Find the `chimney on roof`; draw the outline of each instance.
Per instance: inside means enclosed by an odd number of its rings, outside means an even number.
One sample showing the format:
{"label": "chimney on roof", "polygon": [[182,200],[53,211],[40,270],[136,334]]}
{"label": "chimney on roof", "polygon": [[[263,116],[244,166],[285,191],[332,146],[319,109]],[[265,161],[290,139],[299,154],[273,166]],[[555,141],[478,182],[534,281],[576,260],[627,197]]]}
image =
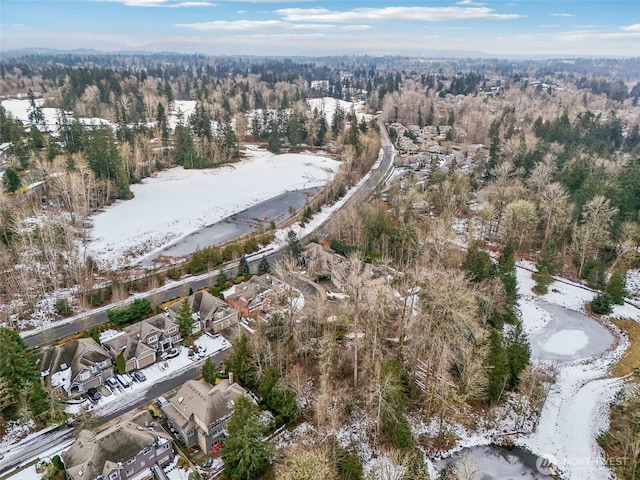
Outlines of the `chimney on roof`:
{"label": "chimney on roof", "polygon": [[234,382],[233,372],[230,371],[228,375],[229,384],[233,384]]}

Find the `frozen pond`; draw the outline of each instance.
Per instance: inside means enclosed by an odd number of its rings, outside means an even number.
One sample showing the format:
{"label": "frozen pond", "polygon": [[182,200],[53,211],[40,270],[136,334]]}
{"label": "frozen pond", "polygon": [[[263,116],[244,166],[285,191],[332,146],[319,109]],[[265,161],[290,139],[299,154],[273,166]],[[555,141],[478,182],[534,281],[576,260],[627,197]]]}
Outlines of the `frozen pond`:
{"label": "frozen pond", "polygon": [[604,326],[583,314],[560,306],[548,303],[539,304],[543,310],[550,314],[550,321],[543,329],[529,335],[532,357],[539,360],[549,360],[557,362],[572,362],[600,355],[608,350],[614,344],[614,337]]}
{"label": "frozen pond", "polygon": [[552,477],[540,472],[536,467],[538,457],[520,448],[516,447],[510,450],[502,447],[494,446],[479,446],[466,448],[451,456],[436,463],[437,468],[444,471],[453,467],[458,473],[455,478],[479,480],[506,480],[521,479],[525,480],[538,479],[548,480]]}
{"label": "frozen pond", "polygon": [[261,227],[267,229],[272,220],[277,224],[291,217],[291,212],[302,209],[312,198],[320,192],[322,188],[311,188],[287,192],[237,213],[211,225],[207,226],[167,247],[143,259],[139,264],[146,267],[154,265],[154,260],[161,256],[170,257],[182,257],[192,254],[197,250],[221,243],[257,229]]}
{"label": "frozen pond", "polygon": [[[86,254],[90,255],[104,268],[119,268],[137,263],[174,245],[207,227],[268,200],[293,191],[310,189],[326,185],[333,177],[341,163],[326,156],[314,154],[285,154],[279,155],[247,146],[245,160],[215,168],[199,170],[187,170],[177,167],[161,171],[130,187],[135,197],[126,201],[118,201],[91,217],[92,227],[90,242],[86,245]],[[196,246],[215,243],[214,239],[236,234],[243,229],[232,229],[226,233],[204,232],[188,241]],[[269,204],[265,209],[279,210],[278,206]],[[205,238],[208,234],[213,240]]]}

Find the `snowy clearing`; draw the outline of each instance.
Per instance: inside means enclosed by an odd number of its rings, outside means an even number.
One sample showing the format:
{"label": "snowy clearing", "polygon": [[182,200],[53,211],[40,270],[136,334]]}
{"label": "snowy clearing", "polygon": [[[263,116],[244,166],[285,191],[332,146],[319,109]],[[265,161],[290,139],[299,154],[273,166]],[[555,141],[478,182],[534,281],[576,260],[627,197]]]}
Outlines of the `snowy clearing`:
{"label": "snowy clearing", "polygon": [[269,152],[252,147],[247,147],[248,160],[214,169],[188,170],[178,167],[163,171],[130,187],[135,197],[127,201],[119,201],[91,218],[93,223],[92,239],[87,247],[88,252],[104,267],[119,268],[130,264],[176,240],[251,206],[287,191],[322,186],[329,183],[341,163],[326,156],[303,154],[274,155]]}
{"label": "snowy clearing", "polygon": [[315,108],[321,113],[324,113],[326,122],[329,126],[332,124],[334,115],[339,105],[343,112],[346,114],[350,113],[352,106],[359,121],[363,118],[368,121],[373,118],[373,115],[369,115],[362,113],[364,106],[364,102],[357,102],[357,103],[341,100],[331,97],[324,97],[322,98],[314,98],[306,100],[312,113]]}

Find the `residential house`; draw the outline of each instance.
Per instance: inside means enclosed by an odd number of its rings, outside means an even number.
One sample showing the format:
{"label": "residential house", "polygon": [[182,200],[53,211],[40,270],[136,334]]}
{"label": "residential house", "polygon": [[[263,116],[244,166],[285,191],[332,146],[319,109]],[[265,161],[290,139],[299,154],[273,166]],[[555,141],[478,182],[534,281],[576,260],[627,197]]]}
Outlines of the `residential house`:
{"label": "residential house", "polygon": [[89,430],[82,430],[76,440],[62,456],[68,480],[119,480],[151,478],[155,475],[159,478],[164,478],[160,468],[174,459],[174,450],[171,438],[146,410],[126,417],[121,421],[96,434]]}
{"label": "residential house", "polygon": [[[188,297],[188,301],[195,321],[199,322],[203,329],[212,333],[217,333],[229,327],[238,323],[238,311],[222,300],[206,291],[199,291]],[[177,317],[181,302],[181,300],[168,307],[168,314],[174,321]]]}
{"label": "residential house", "polygon": [[203,452],[210,452],[213,446],[222,438],[227,421],[232,415],[236,399],[242,395],[246,395],[247,391],[233,380],[232,376],[213,387],[209,384],[201,380],[191,380],[183,384],[162,408],[170,427],[188,448],[199,444]]}
{"label": "residential house", "polygon": [[174,345],[182,341],[182,337],[180,333],[178,325],[167,315],[159,314],[126,327],[123,331],[130,337],[147,346],[156,351],[165,351],[174,347]]}
{"label": "residential house", "polygon": [[345,261],[344,257],[339,256],[332,250],[314,242],[311,242],[304,247],[298,257],[298,263],[315,279],[330,279],[332,270],[336,265]]}
{"label": "residential house", "polygon": [[100,334],[100,342],[103,347],[110,355],[114,362],[117,362],[118,355],[122,355],[125,366],[125,371],[128,372],[138,369],[144,368],[152,364],[156,361],[156,349],[133,337],[122,331],[106,330]]}
{"label": "residential house", "polygon": [[269,306],[269,293],[277,281],[274,277],[268,274],[256,275],[247,281],[241,283],[236,286],[233,292],[225,295],[225,300],[243,316],[248,317],[252,314],[256,314],[260,312],[265,312]]}
{"label": "residential house", "polygon": [[38,355],[40,364],[41,376],[55,389],[60,389],[70,397],[76,397],[86,392],[91,388],[99,387],[106,378],[113,376],[113,366],[111,358],[92,338],[81,338],[58,345],[43,348]]}

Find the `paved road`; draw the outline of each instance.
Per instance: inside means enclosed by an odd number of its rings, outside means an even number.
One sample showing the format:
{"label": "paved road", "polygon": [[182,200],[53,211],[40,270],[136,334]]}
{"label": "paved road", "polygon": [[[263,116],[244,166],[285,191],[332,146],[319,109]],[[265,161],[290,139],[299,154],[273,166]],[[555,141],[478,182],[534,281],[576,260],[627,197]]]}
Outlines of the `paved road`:
{"label": "paved road", "polygon": [[[15,469],[35,461],[45,454],[50,455],[53,446],[58,450],[66,448],[66,444],[72,442],[75,437],[75,430],[64,424],[59,427],[25,441],[3,452],[4,457],[0,462],[0,480],[8,478]],[[100,418],[100,424],[104,424],[118,417],[127,412],[141,407],[177,388],[187,381],[201,377],[201,366],[205,359],[192,364],[162,381],[151,385],[146,391],[142,389],[131,393],[122,394],[124,402],[117,399],[111,404],[107,404],[100,409],[105,413]],[[226,350],[210,356],[216,365],[221,363],[231,350]]]}
{"label": "paved road", "polygon": [[[220,269],[197,276],[187,277],[149,292],[134,295],[123,301],[105,306],[77,316],[36,333],[27,332],[22,335],[27,345],[34,348],[50,344],[81,331],[87,330],[106,322],[107,318],[106,312],[112,309],[125,307],[137,298],[147,298],[153,307],[177,297],[188,294],[190,288],[195,290],[213,285],[221,270],[234,275],[238,262],[232,262],[227,264]],[[395,150],[382,121],[378,118],[381,134],[382,151],[380,160],[367,179],[344,203],[341,208],[364,201],[373,193],[378,186],[384,183],[394,169]],[[314,236],[324,236],[328,234],[327,225],[328,219],[314,231],[300,240],[305,243]],[[270,263],[274,263],[280,259],[283,254],[281,250],[275,250],[265,255]],[[256,254],[247,256],[250,266],[256,266],[264,254]]]}
{"label": "paved road", "polygon": [[[214,285],[221,270],[231,277],[235,275],[238,265],[238,261],[228,263],[221,268],[198,276],[188,276],[177,282],[173,282],[150,292],[146,292],[135,295],[123,301],[107,305],[56,324],[51,327],[32,334],[26,332],[23,339],[28,346],[35,348],[53,343],[58,340],[75,334],[80,331],[88,330],[103,323],[107,322],[107,311],[117,308],[124,308],[137,298],[145,298],[149,300],[152,306],[156,306],[174,298],[188,294],[190,289],[196,290]],[[283,253],[278,250],[263,254],[272,265],[282,257]],[[262,258],[262,254],[247,257],[250,266],[255,270]]]}

